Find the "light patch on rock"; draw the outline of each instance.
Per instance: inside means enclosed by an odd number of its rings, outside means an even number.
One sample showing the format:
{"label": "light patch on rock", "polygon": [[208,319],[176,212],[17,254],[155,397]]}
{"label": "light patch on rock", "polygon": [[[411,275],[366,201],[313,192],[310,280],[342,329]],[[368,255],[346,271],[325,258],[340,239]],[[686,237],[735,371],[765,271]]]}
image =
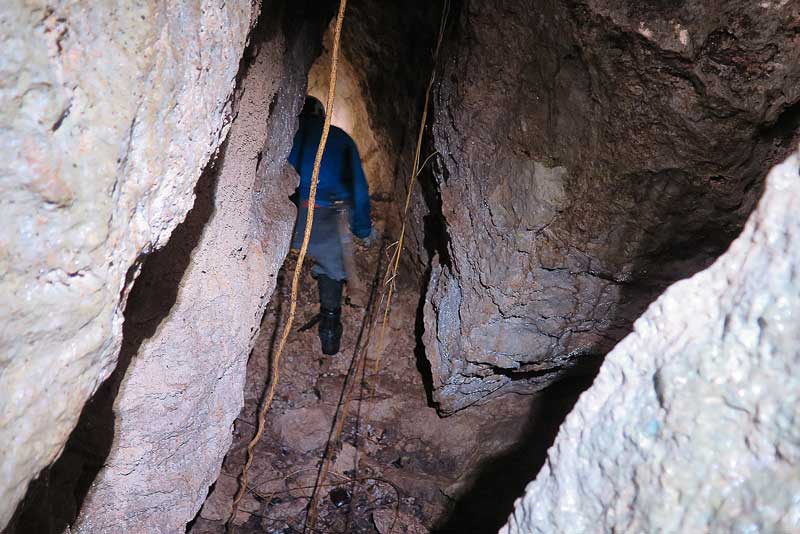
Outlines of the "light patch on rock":
{"label": "light patch on rock", "polygon": [[336,454],[336,458],[333,467],[333,471],[341,475],[345,475],[347,471],[350,471],[354,469],[356,459],[358,452],[354,446],[349,443],[345,442],[341,445],[341,450]]}
{"label": "light patch on rock", "polygon": [[644,21],[641,21],[638,28],[638,33],[649,39],[653,39],[653,31],[647,28]]}

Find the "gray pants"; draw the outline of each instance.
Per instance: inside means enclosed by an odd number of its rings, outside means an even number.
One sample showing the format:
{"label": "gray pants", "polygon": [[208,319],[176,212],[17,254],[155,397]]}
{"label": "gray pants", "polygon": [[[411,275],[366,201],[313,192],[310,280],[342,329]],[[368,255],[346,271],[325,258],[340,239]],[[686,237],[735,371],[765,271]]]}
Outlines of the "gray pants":
{"label": "gray pants", "polygon": [[[308,254],[313,258],[315,264],[312,268],[312,272],[316,275],[324,275],[334,280],[341,281],[346,280],[347,276],[343,258],[341,239],[339,234],[338,215],[337,210],[332,207],[316,207],[314,211],[314,218],[308,250]],[[301,248],[306,223],[307,207],[299,207],[293,240],[292,247],[297,249]]]}

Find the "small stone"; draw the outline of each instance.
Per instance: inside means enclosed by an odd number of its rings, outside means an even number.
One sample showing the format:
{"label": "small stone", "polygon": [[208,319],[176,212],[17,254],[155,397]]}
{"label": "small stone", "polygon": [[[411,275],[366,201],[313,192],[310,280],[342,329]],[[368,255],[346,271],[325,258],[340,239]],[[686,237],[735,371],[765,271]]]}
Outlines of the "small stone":
{"label": "small stone", "polygon": [[329,492],[329,497],[331,501],[336,508],[340,508],[347,505],[349,506],[351,499],[351,495],[349,491],[344,488],[338,487]]}

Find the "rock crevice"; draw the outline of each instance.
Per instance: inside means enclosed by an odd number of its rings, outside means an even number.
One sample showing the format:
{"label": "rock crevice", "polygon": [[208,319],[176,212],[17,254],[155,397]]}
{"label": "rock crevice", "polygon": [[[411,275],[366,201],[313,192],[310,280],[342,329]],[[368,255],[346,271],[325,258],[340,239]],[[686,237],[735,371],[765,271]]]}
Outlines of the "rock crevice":
{"label": "rock crevice", "polygon": [[252,44],[245,53],[234,102],[235,118],[210,180],[199,184],[198,198],[206,198],[211,212],[204,225],[190,231],[197,239],[185,248],[178,234],[173,252],[154,265],[148,260],[149,276],[136,283],[145,285],[139,301],[131,300],[126,313],[135,340],[137,323],[147,316],[148,300],[158,298],[158,286],[170,275],[174,261],[190,256],[188,268],[169,282],[177,291],[175,305],[136,349],[113,403],[116,419],[114,443],[86,498],[74,530],[85,533],[139,530],[170,533],[182,529],[196,515],[217,476],[230,443],[233,422],[241,409],[246,362],[287,250],[296,212],[289,199],[297,180],[286,162],[305,88],[306,74],[318,47],[324,19],[302,19],[297,6],[269,5],[251,36]]}

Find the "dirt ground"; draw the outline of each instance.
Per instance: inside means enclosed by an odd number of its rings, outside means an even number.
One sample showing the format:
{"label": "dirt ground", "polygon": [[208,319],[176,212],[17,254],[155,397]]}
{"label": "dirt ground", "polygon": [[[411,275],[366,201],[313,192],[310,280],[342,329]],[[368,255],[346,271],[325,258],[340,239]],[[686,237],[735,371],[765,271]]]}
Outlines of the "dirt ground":
{"label": "dirt ground", "polygon": [[[302,333],[297,330],[318,312],[317,285],[305,263],[295,323],[282,360],[277,394],[266,418],[266,432],[255,450],[255,459],[249,473],[249,488],[233,523],[237,534],[315,532],[388,534],[438,532],[470,533],[497,532],[526,484],[536,475],[559,424],[586,384],[566,384],[535,396],[506,395],[442,419],[430,405],[425,387],[426,363],[417,346],[419,291],[415,281],[399,280],[383,350],[377,351],[377,327],[370,334],[363,307],[344,304],[342,351],[331,358],[321,354],[316,326]],[[270,360],[288,312],[291,278],[297,257],[293,252],[285,263],[249,363],[244,408],[235,425],[234,442],[225,460],[221,474],[198,518],[188,528],[194,534],[221,533],[245,459],[247,442],[254,436],[258,406],[268,380]],[[347,376],[369,338],[366,380],[357,378],[341,438],[328,444],[333,432],[335,415],[341,412]],[[358,268],[368,286],[375,278],[378,257],[382,255],[381,272],[387,264],[385,249],[377,246],[372,250],[357,249]],[[327,480],[319,487],[315,528],[307,528],[308,508],[326,448],[330,445],[333,459]],[[376,382],[371,372],[378,354],[382,355]]]}

